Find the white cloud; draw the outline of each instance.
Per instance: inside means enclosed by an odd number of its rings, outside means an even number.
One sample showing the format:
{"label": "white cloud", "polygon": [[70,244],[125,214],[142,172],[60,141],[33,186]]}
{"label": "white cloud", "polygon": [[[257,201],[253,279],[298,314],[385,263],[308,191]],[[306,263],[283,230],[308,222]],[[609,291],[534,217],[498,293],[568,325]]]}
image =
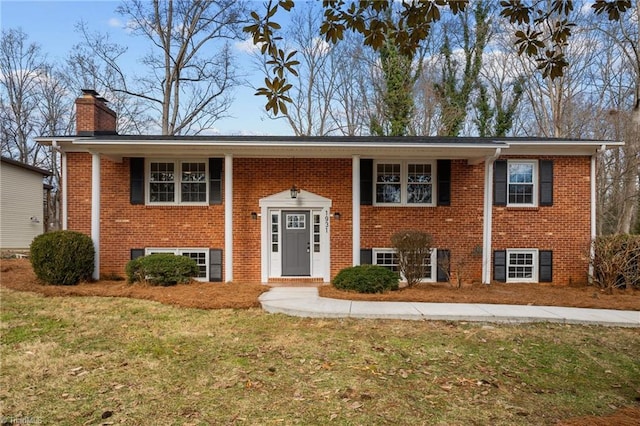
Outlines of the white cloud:
{"label": "white cloud", "polygon": [[249,53],[259,52],[260,50],[261,42],[257,45],[254,44],[252,38],[249,38],[242,41],[235,42],[234,45],[235,49],[242,52]]}
{"label": "white cloud", "polygon": [[122,21],[117,18],[113,17],[107,21],[107,24],[111,27],[118,28],[122,28],[123,26]]}

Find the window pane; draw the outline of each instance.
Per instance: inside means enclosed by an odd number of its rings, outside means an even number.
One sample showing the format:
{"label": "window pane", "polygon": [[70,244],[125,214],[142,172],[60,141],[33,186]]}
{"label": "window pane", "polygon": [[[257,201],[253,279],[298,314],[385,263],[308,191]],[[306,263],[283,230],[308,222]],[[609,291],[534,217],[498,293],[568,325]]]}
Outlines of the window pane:
{"label": "window pane", "polygon": [[395,164],[377,164],[376,191],[376,202],[381,203],[401,203],[401,177],[400,173],[401,167],[399,163]]}
{"label": "window pane", "polygon": [[515,162],[509,163],[508,170],[508,204],[534,204],[534,164],[530,163],[520,163]]}
{"label": "window pane", "polygon": [[376,255],[375,263],[380,266],[387,268],[396,273],[400,273],[398,271],[397,258],[395,253],[391,252],[377,252]]}
{"label": "window pane", "polygon": [[533,204],[533,184],[509,184],[509,204]]}
{"label": "window pane", "polygon": [[175,198],[174,169],[174,163],[164,162],[154,162],[150,164],[150,173],[149,198],[150,202],[174,202]]}
{"label": "window pane", "polygon": [[409,184],[407,187],[407,203],[432,203],[432,185],[418,184]]}
{"label": "window pane", "polygon": [[277,214],[273,214],[271,215],[272,221],[271,237],[272,247],[272,252],[276,254],[279,250],[279,244],[278,246],[279,238],[279,215]]}
{"label": "window pane", "polygon": [[198,268],[199,272],[197,276],[199,278],[207,278],[207,271],[206,252],[183,252],[182,255],[190,258],[196,261]]}
{"label": "window pane", "polygon": [[182,183],[181,188],[181,202],[207,202],[206,185],[206,167],[205,163],[187,162],[182,162],[181,179]]}
{"label": "window pane", "polygon": [[150,183],[150,202],[174,202],[175,196],[175,185],[172,183]]}
{"label": "window pane", "polygon": [[517,253],[510,253],[509,255],[508,278],[519,279],[529,279],[533,278],[534,266],[534,257],[533,253]]}
{"label": "window pane", "polygon": [[151,163],[151,171],[150,182],[174,182],[174,163]]}
{"label": "window pane", "polygon": [[206,193],[206,183],[183,183],[181,187],[181,192],[182,202],[207,202]]}
{"label": "window pane", "polygon": [[407,190],[407,203],[432,203],[432,179],[431,164],[408,164],[408,174],[407,179],[408,183]]}
{"label": "window pane", "polygon": [[533,164],[529,163],[509,163],[509,181],[512,183],[533,183]]}
{"label": "window pane", "polygon": [[289,229],[304,229],[306,228],[305,219],[305,215],[303,214],[287,214],[286,217],[286,228]]}

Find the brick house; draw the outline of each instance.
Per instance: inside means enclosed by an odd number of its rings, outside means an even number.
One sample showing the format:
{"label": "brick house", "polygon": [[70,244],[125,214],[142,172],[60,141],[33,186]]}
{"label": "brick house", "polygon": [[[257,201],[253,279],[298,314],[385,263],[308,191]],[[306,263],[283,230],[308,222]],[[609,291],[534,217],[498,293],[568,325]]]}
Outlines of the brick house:
{"label": "brick house", "polygon": [[115,133],[116,115],[94,91],[86,90],[77,101],[77,136],[40,137],[37,141],[62,152],[62,227],[91,235],[98,252],[94,276],[110,273],[123,274],[126,263],[133,257],[158,252],[169,252],[195,258],[204,281],[247,282],[329,282],[341,268],[370,262],[395,269],[397,260],[390,246],[390,236],[401,229],[420,229],[435,237],[426,280],[442,281],[463,271],[465,280],[483,281],[578,283],[587,280],[589,243],[595,232],[595,157],[599,151],[620,143],[586,140],[535,138],[356,137],[130,136]]}

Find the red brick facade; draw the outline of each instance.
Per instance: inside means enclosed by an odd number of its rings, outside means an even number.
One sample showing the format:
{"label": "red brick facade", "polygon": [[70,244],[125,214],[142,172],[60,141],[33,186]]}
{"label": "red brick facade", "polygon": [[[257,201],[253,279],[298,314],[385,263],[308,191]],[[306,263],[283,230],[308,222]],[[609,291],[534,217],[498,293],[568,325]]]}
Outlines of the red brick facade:
{"label": "red brick facade", "polygon": [[[295,166],[297,178],[292,182],[292,159],[233,158],[233,208],[234,282],[256,282],[261,280],[261,258],[260,221],[252,219],[251,212],[259,212],[259,199],[289,189],[293,183],[304,190],[332,199],[332,212],[341,212],[341,219],[331,221],[331,276],[352,263],[352,204],[351,159],[297,159]],[[185,247],[224,248],[224,204],[207,206],[165,206],[131,205],[129,195],[129,158],[119,163],[103,158],[101,162],[101,272],[122,275],[131,250],[137,248]],[[590,190],[589,157],[543,157],[555,161],[554,205],[549,207],[523,208],[493,207],[493,250],[513,248],[533,248],[553,251],[553,283],[584,282],[587,272],[587,254],[590,231]],[[470,165],[464,160],[454,160],[452,164],[451,205],[434,207],[401,207],[361,206],[361,247],[366,248],[389,248],[391,234],[402,229],[420,229],[433,235],[435,247],[450,250],[452,265],[462,258],[467,258],[465,273],[468,278],[479,281],[481,276],[481,259],[478,253],[483,243],[484,164]],[[91,154],[68,152],[68,228],[90,234],[91,212]]]}

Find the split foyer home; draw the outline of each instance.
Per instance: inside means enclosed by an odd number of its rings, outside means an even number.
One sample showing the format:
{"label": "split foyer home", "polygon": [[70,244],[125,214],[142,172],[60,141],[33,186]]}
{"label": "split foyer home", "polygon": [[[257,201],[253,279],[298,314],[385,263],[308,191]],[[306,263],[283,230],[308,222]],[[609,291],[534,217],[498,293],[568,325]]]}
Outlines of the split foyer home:
{"label": "split foyer home", "polygon": [[173,136],[133,136],[116,134],[116,114],[106,106],[106,101],[90,89],[77,99],[77,135],[40,137],[38,141],[62,153],[62,227],[91,235],[96,248],[95,278],[102,274],[122,274],[127,261],[138,256],[161,252],[189,256],[199,264],[201,281],[247,282],[329,282],[343,268],[368,262],[397,270],[397,259],[389,239],[395,232],[408,229],[422,230],[434,236],[425,281],[444,281],[462,272],[465,279],[486,283],[497,281],[518,283],[537,282],[584,282],[587,278],[590,241],[595,236],[595,160],[597,153],[619,143],[589,140],[534,138],[413,137]]}

